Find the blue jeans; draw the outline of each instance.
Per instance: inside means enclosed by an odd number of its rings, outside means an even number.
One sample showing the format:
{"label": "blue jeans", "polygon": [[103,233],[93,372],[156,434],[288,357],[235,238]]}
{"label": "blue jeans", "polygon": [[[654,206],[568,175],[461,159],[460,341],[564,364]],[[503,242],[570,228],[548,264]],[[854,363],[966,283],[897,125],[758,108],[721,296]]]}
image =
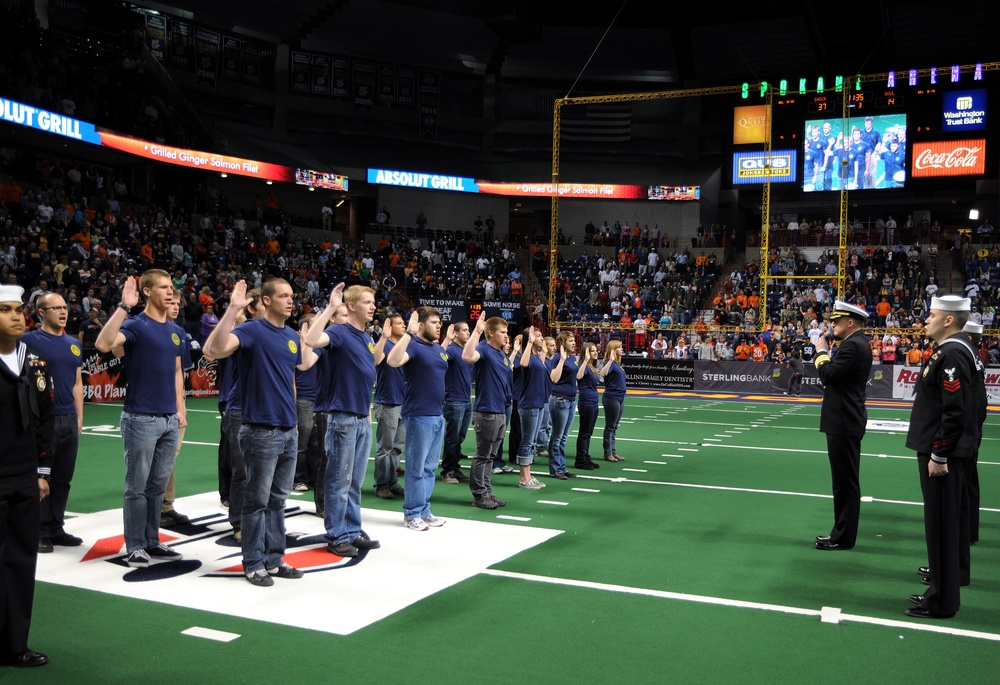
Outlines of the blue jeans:
{"label": "blue jeans", "polygon": [[549,443],[552,429],[552,419],[550,407],[550,399],[543,406],[538,432],[533,446],[536,452],[546,449]]}
{"label": "blue jeans", "polygon": [[40,536],[45,537],[57,536],[64,532],[64,518],[77,458],[79,439],[77,414],[72,414],[55,416],[51,447],[52,451],[52,458],[50,482],[50,495],[40,501]]}
{"label": "blue jeans", "polygon": [[[399,465],[407,435],[405,423],[401,421],[400,412],[402,406],[398,405],[373,404],[373,415],[378,424],[375,435],[376,446],[375,465],[375,489],[387,488],[398,483],[396,469]],[[407,450],[407,468],[409,468],[410,457]]]}
{"label": "blue jeans", "polygon": [[549,474],[553,475],[567,472],[565,447],[568,434],[575,415],[575,404],[573,400],[553,395],[549,403],[552,422],[552,428],[548,444],[549,454]]}
{"label": "blue jeans", "polygon": [[243,567],[246,572],[279,567],[285,552],[285,528],[284,509],[294,481],[297,450],[297,432],[296,428],[270,429],[243,425],[239,432],[239,442],[243,453],[247,476],[246,489],[241,512]]}
{"label": "blue jeans", "polygon": [[470,425],[472,412],[471,402],[445,402],[443,408],[445,427],[444,450],[442,461],[442,472],[447,473],[459,470],[461,465],[462,451],[462,446]]}
{"label": "blue jeans", "polygon": [[406,433],[405,450],[406,455],[405,488],[403,511],[405,518],[410,519],[430,515],[430,500],[435,482],[435,474],[440,458],[444,437],[444,416],[408,416],[402,418]]}
{"label": "blue jeans", "polygon": [[605,417],[605,427],[603,435],[603,449],[605,457],[617,454],[616,439],[616,433],[623,410],[624,401],[603,396],[602,401]]}
{"label": "blue jeans", "polygon": [[324,520],[327,541],[336,544],[353,541],[361,532],[361,490],[365,477],[372,440],[372,427],[368,417],[341,412],[330,412],[326,438],[327,462],[325,477],[325,503]]}
{"label": "blue jeans", "polygon": [[517,456],[517,462],[519,466],[531,465],[533,461],[533,448],[537,441],[543,411],[541,407],[529,408],[518,408],[521,428],[521,441]]}
{"label": "blue jeans", "polygon": [[164,492],[175,462],[178,430],[178,418],[176,414],[160,415],[123,412],[121,416],[120,431],[123,439],[126,470],[124,483],[123,510],[126,550],[130,553],[160,544],[159,535],[160,516]]}

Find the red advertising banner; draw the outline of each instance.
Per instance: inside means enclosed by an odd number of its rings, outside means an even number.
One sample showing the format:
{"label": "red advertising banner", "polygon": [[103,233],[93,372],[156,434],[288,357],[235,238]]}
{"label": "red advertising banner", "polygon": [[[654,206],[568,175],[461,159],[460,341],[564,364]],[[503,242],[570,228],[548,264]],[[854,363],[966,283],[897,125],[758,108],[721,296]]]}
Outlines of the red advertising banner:
{"label": "red advertising banner", "polygon": [[550,197],[557,195],[561,198],[635,199],[648,199],[648,190],[646,186],[606,184],[558,183],[529,183],[495,182],[476,180],[480,193],[513,196],[539,196]]}
{"label": "red advertising banner", "polygon": [[981,175],[985,173],[985,139],[970,140],[918,142],[912,144],[912,177],[921,178],[950,176]]}
{"label": "red advertising banner", "polygon": [[175,165],[196,168],[202,168],[223,173],[229,173],[269,180],[287,182],[296,182],[295,170],[290,167],[200,151],[163,145],[110,132],[101,129],[101,145],[149,159]]}

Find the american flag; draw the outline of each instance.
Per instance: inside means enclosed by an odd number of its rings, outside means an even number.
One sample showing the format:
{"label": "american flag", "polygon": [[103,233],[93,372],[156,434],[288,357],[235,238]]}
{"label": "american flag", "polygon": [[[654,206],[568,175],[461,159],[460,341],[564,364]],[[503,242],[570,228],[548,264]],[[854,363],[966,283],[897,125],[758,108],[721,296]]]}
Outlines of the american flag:
{"label": "american flag", "polygon": [[561,109],[561,120],[560,127],[562,140],[596,142],[628,142],[631,137],[631,118],[632,108],[630,103],[609,103],[605,104],[567,105]]}

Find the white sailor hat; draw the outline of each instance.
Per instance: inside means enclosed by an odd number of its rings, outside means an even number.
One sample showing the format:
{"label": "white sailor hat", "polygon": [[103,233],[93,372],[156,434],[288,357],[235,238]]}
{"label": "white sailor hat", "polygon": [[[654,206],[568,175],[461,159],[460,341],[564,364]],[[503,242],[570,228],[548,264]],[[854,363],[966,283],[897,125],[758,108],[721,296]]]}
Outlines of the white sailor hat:
{"label": "white sailor hat", "polygon": [[946,312],[969,312],[971,308],[971,302],[970,298],[965,298],[955,295],[946,295],[939,297],[932,297],[930,309],[934,309]]}
{"label": "white sailor hat", "polygon": [[984,328],[981,324],[971,321],[970,321],[965,324],[963,328],[963,332],[975,335],[983,335]]}
{"label": "white sailor hat", "polygon": [[16,302],[21,303],[24,292],[24,290],[21,286],[15,285],[4,285],[0,287],[0,302]]}
{"label": "white sailor hat", "polygon": [[856,318],[866,322],[869,316],[866,310],[862,308],[840,300],[836,300],[832,311],[827,318],[831,321],[847,316]]}

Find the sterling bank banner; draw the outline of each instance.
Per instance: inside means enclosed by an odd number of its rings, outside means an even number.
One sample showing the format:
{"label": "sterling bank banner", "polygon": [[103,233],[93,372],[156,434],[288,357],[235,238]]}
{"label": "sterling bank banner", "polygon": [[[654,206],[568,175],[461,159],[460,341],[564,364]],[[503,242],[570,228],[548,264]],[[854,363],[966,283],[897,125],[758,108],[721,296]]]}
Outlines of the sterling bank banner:
{"label": "sterling bank banner", "polygon": [[[700,392],[775,395],[787,392],[791,378],[791,372],[784,365],[769,362],[727,361],[714,362],[694,360],[658,359],[625,357],[622,362],[629,387],[660,390],[685,390]],[[867,397],[888,399],[893,397],[893,366],[873,365],[868,384]],[[805,364],[800,393],[804,396],[821,397],[824,392],[814,366]]]}

